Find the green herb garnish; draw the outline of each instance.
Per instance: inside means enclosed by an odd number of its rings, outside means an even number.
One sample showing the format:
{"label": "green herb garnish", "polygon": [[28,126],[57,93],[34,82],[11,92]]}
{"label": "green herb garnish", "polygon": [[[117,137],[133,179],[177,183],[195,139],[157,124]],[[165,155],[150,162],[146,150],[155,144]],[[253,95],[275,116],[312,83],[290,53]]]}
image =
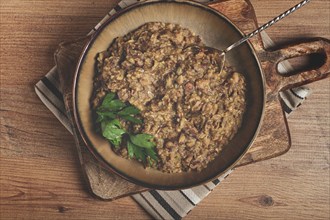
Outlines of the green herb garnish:
{"label": "green herb garnish", "polygon": [[100,122],[104,120],[114,119],[118,117],[136,124],[143,124],[142,120],[135,117],[134,116],[140,113],[140,110],[135,107],[131,105],[126,104],[120,100],[115,98],[116,97],[115,93],[108,93],[103,100],[102,104],[98,107],[96,112],[98,116],[97,120],[95,121]]}
{"label": "green herb garnish", "polygon": [[142,124],[143,123],[142,120],[141,120],[137,118],[135,118],[129,115],[124,115],[126,116],[121,116],[122,119],[132,122],[136,124]]}
{"label": "green herb garnish", "polygon": [[108,93],[104,98],[101,106],[108,106],[111,101],[115,98],[116,94],[114,93]]}
{"label": "green herb garnish", "polygon": [[[145,134],[139,134],[139,137],[137,134],[135,137],[132,135],[130,135],[130,140],[128,140],[127,144],[128,154],[130,158],[131,158],[135,157],[136,159],[141,161],[145,164],[147,160],[149,165],[150,166],[158,161],[157,153],[155,151],[154,147],[151,148],[141,147],[133,143],[132,139],[139,142],[143,142],[146,140],[138,140],[141,139],[141,135],[147,135]],[[149,140],[148,142],[153,144],[155,147],[155,144]]]}
{"label": "green herb garnish", "polygon": [[129,106],[127,107],[122,110],[118,112],[118,115],[136,115],[140,113],[140,110],[133,106]]}
{"label": "green herb garnish", "polygon": [[153,136],[148,134],[139,134],[135,135],[130,135],[130,139],[132,143],[140,147],[144,148],[148,148],[148,149],[152,148],[156,146],[155,143],[154,143],[150,140],[153,139]]}
{"label": "green herb garnish", "polygon": [[119,119],[125,120],[137,124],[141,124],[144,122],[140,119],[135,117],[141,112],[134,106],[127,104],[123,102],[117,98],[115,93],[108,93],[103,100],[101,106],[98,107],[96,113],[98,116],[96,122],[100,123],[102,134],[116,149],[119,149],[123,139],[127,137],[127,149],[129,158],[133,158],[144,163],[148,162],[149,166],[154,165],[152,164],[157,163],[158,159],[155,149],[156,144],[152,141],[154,137],[149,134],[132,134],[127,132],[121,125]]}
{"label": "green herb garnish", "polygon": [[118,119],[115,119],[111,121],[102,121],[101,123],[102,135],[112,143],[115,147],[115,148],[119,148],[120,143],[121,145],[122,135],[126,133],[126,131],[122,128]]}

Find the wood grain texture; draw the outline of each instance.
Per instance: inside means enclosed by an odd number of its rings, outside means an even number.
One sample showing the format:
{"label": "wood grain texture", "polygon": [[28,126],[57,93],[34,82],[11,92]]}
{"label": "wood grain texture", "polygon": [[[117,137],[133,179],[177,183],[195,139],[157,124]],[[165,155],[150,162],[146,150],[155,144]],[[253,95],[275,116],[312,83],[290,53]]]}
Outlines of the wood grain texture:
{"label": "wood grain texture", "polygon": [[[63,1],[12,0],[0,2],[0,64],[1,90],[0,105],[1,113],[0,207],[0,219],[113,219],[149,219],[148,215],[129,197],[112,202],[99,201],[89,196],[83,183],[75,147],[71,136],[41,102],[34,93],[33,86],[54,64],[50,58],[59,43],[64,40],[76,39],[84,34],[107,13],[108,9],[104,5],[111,6],[115,2],[108,0],[92,1],[88,0],[72,1]],[[286,155],[277,158],[237,169],[207,198],[188,215],[187,219],[263,219],[267,218],[282,219],[330,219],[329,171],[330,115],[330,82],[328,79],[310,85],[314,93],[288,120],[292,137],[292,148]],[[279,44],[301,37],[323,37],[330,38],[329,27],[329,2],[325,0],[313,0],[308,6],[266,31],[273,40]],[[287,8],[289,3],[284,0],[251,0],[255,8],[259,23],[265,22]],[[293,5],[300,1],[291,1]]]}
{"label": "wood grain texture", "polygon": [[[276,67],[277,63],[285,58],[304,55],[313,52],[325,52],[330,57],[329,46],[327,42],[321,41],[302,43],[288,47],[285,47],[277,51],[265,51],[260,36],[250,40],[255,47],[257,55],[262,59],[261,64],[265,74],[266,83],[267,97],[264,122],[261,128],[261,131],[256,140],[247,154],[237,165],[240,166],[249,164],[278,156],[287,152],[290,146],[288,132],[286,122],[283,117],[281,105],[278,99],[278,93],[282,87],[287,86],[292,81],[292,77],[296,77],[302,83],[306,81],[300,74],[294,75],[288,79],[283,77],[277,73]],[[102,199],[111,200],[119,198],[139,192],[146,189],[134,185],[103,168],[101,163],[97,161],[93,155],[88,150],[80,136],[76,135],[77,150],[84,175],[92,194]],[[72,91],[73,78],[80,54],[90,37],[84,37],[81,39],[73,42],[61,43],[55,54],[55,59],[66,106],[67,112],[72,121],[73,114]],[[257,27],[255,14],[250,3],[243,0],[230,0],[211,3],[210,6],[221,12],[234,22],[240,29],[246,33],[253,31]],[[312,72],[310,71],[306,73],[312,80],[316,80],[317,76],[316,72],[322,77],[330,75],[329,65],[330,59],[321,70]],[[78,133],[76,126],[74,133]]]}
{"label": "wood grain texture", "polygon": [[75,71],[81,52],[86,44],[90,39],[90,37],[83,37],[83,38],[73,42],[61,43],[55,54],[55,62],[57,67],[57,71],[59,75],[60,83],[62,89],[64,102],[67,114],[69,119],[74,126],[73,132],[78,155],[82,170],[83,175],[91,194],[101,199],[108,200],[112,200],[120,198],[139,192],[145,191],[146,189],[127,181],[106,169],[102,165],[92,154],[84,143],[79,134],[78,129],[74,121],[73,112],[72,89]]}

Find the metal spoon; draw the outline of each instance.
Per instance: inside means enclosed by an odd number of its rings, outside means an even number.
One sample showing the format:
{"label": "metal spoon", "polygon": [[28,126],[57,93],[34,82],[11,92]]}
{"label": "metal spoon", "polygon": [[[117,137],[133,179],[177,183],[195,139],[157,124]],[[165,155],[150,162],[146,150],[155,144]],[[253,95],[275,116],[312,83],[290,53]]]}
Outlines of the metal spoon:
{"label": "metal spoon", "polygon": [[257,34],[263,31],[271,26],[297,10],[312,0],[305,0],[303,1],[274,18],[250,33],[246,35],[238,41],[234,43],[225,49],[224,50],[220,50],[213,48],[205,46],[203,46],[191,45],[185,48],[184,50],[191,48],[195,49],[197,51],[204,50],[213,52],[215,51],[219,54],[222,61],[220,72],[221,73],[223,69],[225,61],[225,55],[227,52],[240,45]]}
{"label": "metal spoon", "polygon": [[228,47],[224,50],[223,49],[221,55],[223,55],[229,51],[243,43],[249,39],[253,37],[257,34],[265,30],[269,27],[281,20],[290,14],[294,12],[312,0],[303,0],[305,1],[301,1],[300,3],[289,9],[283,13],[274,18],[250,33],[246,35],[238,41],[234,43]]}

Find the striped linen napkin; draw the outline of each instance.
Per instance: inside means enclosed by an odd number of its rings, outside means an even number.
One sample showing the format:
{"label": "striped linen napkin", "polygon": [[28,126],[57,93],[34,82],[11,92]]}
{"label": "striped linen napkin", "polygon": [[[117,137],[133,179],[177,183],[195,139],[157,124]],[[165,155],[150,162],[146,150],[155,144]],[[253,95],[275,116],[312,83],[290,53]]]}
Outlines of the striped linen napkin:
{"label": "striped linen napkin", "polygon": [[[180,219],[184,217],[220,183],[224,179],[234,170],[230,170],[220,177],[206,184],[188,189],[175,191],[152,190],[145,192],[136,194],[132,196],[138,204],[139,203],[154,219]],[[59,81],[57,70],[55,65],[35,86],[35,90],[40,99],[66,128],[73,135],[72,125],[66,113],[65,107]],[[282,92],[280,95],[284,102],[284,110],[287,116],[301,104],[311,92],[307,87],[299,87]],[[106,20],[120,10],[139,1],[140,0],[123,0],[115,7],[87,34],[89,35],[95,32],[101,25]],[[279,66],[279,72],[289,72],[291,67],[288,62],[282,62]],[[273,44],[267,34],[263,33],[262,38],[266,47]],[[200,0],[199,2],[207,3],[213,0]]]}

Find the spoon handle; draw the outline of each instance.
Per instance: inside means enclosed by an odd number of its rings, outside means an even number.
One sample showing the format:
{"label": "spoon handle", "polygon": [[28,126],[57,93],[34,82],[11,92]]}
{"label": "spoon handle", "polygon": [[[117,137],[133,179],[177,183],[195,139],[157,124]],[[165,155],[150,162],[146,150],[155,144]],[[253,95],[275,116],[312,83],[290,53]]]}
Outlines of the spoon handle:
{"label": "spoon handle", "polygon": [[231,45],[224,50],[223,53],[225,53],[243,43],[252,37],[264,30],[281,20],[290,14],[294,12],[312,0],[305,0],[303,1],[291,8],[286,11],[273,19],[269,21],[255,30],[245,36],[245,37]]}

